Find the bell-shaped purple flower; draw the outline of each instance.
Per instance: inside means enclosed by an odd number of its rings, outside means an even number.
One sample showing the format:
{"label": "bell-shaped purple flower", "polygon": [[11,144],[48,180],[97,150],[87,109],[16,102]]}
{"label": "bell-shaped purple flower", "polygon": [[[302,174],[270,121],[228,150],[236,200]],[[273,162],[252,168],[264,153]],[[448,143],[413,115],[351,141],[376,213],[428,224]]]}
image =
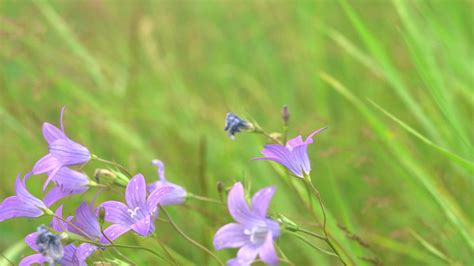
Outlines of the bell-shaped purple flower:
{"label": "bell-shaped purple flower", "polygon": [[152,160],[152,164],[158,167],[158,172],[159,180],[147,185],[147,189],[149,193],[152,193],[155,189],[167,186],[174,188],[174,189],[162,197],[160,205],[164,206],[169,205],[177,205],[181,204],[185,201],[187,194],[186,190],[182,187],[173,183],[167,181],[165,177],[165,171],[163,162],[160,160]]}
{"label": "bell-shaped purple flower", "polygon": [[[98,220],[98,216],[95,210],[92,205],[86,202],[82,202],[76,210],[75,216],[71,218],[71,216],[66,219],[67,223],[63,221],[62,210],[62,205],[56,210],[52,225],[53,229],[59,232],[67,231],[79,235],[92,241],[98,241],[103,237],[101,231],[100,225]],[[57,217],[62,219],[55,218]]]}
{"label": "bell-shaped purple flower", "polygon": [[311,166],[308,155],[307,148],[309,144],[313,143],[312,137],[317,134],[326,129],[327,128],[322,128],[315,131],[308,136],[304,142],[301,135],[289,140],[285,146],[278,144],[271,144],[265,145],[265,149],[260,152],[266,157],[260,158],[255,158],[255,160],[269,160],[274,161],[282,165],[288,169],[291,173],[300,178],[304,178],[304,175],[309,175],[311,170]]}
{"label": "bell-shaped purple flower", "polygon": [[125,194],[126,204],[118,201],[108,201],[101,204],[98,208],[104,208],[105,212],[105,220],[113,224],[104,230],[104,233],[111,241],[130,230],[135,231],[138,235],[147,236],[155,231],[154,218],[158,210],[157,207],[160,204],[163,197],[175,189],[167,185],[154,190],[147,196],[146,185],[145,180],[142,174],[136,174],[129,182],[126,188]]}
{"label": "bell-shaped purple flower", "polygon": [[38,217],[43,215],[48,208],[48,206],[42,201],[34,196],[28,191],[26,187],[25,182],[28,177],[28,175],[25,176],[23,180],[21,180],[20,175],[18,175],[15,182],[15,189],[16,195],[6,198],[0,205],[0,222],[10,218],[19,217],[28,217],[33,218]]}
{"label": "bell-shaped purple flower", "polygon": [[53,179],[53,182],[57,185],[49,191],[45,197],[44,201],[47,205],[51,205],[60,199],[71,195],[76,194],[84,193],[88,189],[89,179],[86,175],[80,172],[71,169],[67,167],[62,167],[56,174]]}
{"label": "bell-shaped purple flower", "polygon": [[45,190],[48,184],[62,167],[65,166],[79,165],[88,162],[91,158],[91,154],[87,148],[75,142],[68,138],[64,131],[63,120],[64,106],[61,111],[60,121],[61,129],[60,129],[49,123],[45,122],[43,125],[43,135],[49,146],[49,153],[40,159],[34,166],[32,171],[35,175],[44,173],[48,173],[48,177],[42,189]]}
{"label": "bell-shaped purple flower", "polygon": [[262,189],[255,194],[252,199],[252,206],[250,207],[246,201],[242,184],[239,182],[234,185],[228,195],[228,211],[237,223],[232,223],[225,225],[218,230],[214,237],[214,247],[218,250],[226,248],[240,248],[237,254],[237,257],[228,261],[228,265],[249,265],[259,256],[261,260],[267,264],[272,265],[278,264],[278,258],[273,243],[280,235],[279,223],[267,217],[267,211],[271,200],[275,191],[275,187],[267,187]]}

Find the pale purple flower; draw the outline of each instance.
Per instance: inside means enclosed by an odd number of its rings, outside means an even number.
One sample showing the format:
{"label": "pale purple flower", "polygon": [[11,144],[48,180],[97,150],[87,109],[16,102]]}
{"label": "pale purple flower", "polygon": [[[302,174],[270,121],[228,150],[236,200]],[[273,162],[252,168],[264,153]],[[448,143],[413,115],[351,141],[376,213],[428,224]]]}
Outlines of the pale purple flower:
{"label": "pale purple flower", "polygon": [[182,187],[173,183],[167,181],[165,177],[165,171],[163,162],[159,160],[152,160],[152,164],[158,167],[158,172],[159,180],[147,185],[147,189],[149,193],[152,193],[155,189],[160,188],[164,186],[170,186],[174,189],[162,197],[161,202],[160,200],[160,205],[164,206],[169,205],[177,205],[181,204],[185,201],[187,194],[186,190]]}
{"label": "pale purple flower", "polygon": [[[92,241],[99,241],[102,237],[101,229],[98,220],[98,216],[95,210],[92,205],[86,202],[82,202],[76,210],[75,216],[71,218],[71,216],[66,219],[67,223],[63,221],[62,209],[62,205],[56,210],[52,225],[53,229],[59,232],[67,231],[81,236],[86,238]],[[62,219],[55,218],[58,217]]]}
{"label": "pale purple flower", "polygon": [[5,220],[16,217],[26,217],[33,218],[38,217],[43,215],[49,206],[39,199],[34,196],[27,190],[25,182],[29,175],[26,175],[22,181],[19,174],[15,182],[15,189],[16,195],[8,197],[0,204],[0,222]]}
{"label": "pale purple flower", "polygon": [[105,212],[105,220],[113,224],[104,230],[104,233],[111,241],[130,230],[134,231],[140,235],[147,236],[155,231],[154,220],[158,205],[166,194],[175,189],[169,186],[164,186],[156,189],[147,196],[146,185],[145,180],[142,174],[137,174],[131,179],[127,185],[125,194],[126,204],[118,201],[108,201],[101,204],[98,208],[104,208]]}
{"label": "pale purple flower", "polygon": [[322,128],[315,131],[308,136],[304,142],[301,135],[289,140],[286,145],[275,144],[271,144],[265,145],[265,149],[260,152],[266,157],[260,158],[255,158],[255,160],[269,160],[274,161],[284,166],[296,176],[304,179],[304,175],[309,175],[311,170],[311,166],[308,155],[307,148],[309,144],[313,143],[312,137],[317,134],[326,129],[327,128]]}
{"label": "pale purple flower", "polygon": [[49,175],[42,189],[45,190],[48,184],[62,167],[83,164],[87,162],[91,159],[91,154],[87,148],[75,142],[68,138],[64,131],[63,119],[64,107],[61,110],[60,120],[61,130],[49,123],[45,122],[43,125],[43,135],[49,146],[49,153],[40,159],[34,166],[32,171],[34,175],[45,173]]}
{"label": "pale purple flower", "polygon": [[232,223],[222,226],[215,235],[214,240],[214,247],[218,250],[226,248],[240,248],[237,254],[237,257],[228,261],[228,265],[238,266],[249,265],[259,256],[261,260],[267,264],[272,265],[278,264],[278,258],[273,243],[280,235],[279,223],[267,217],[267,211],[271,200],[275,191],[275,187],[267,187],[260,190],[253,196],[251,208],[246,201],[242,184],[238,181],[232,188],[228,196],[228,211],[237,223]]}
{"label": "pale purple flower", "polygon": [[49,191],[45,197],[44,201],[47,205],[51,205],[60,199],[74,194],[79,194],[87,191],[89,182],[89,178],[84,174],[66,167],[63,167],[54,175],[53,182],[57,185]]}
{"label": "pale purple flower", "polygon": [[48,231],[48,229],[43,225],[38,228],[36,232],[32,233],[25,237],[25,241],[28,245],[32,249],[38,253],[23,258],[19,265],[24,266],[34,264],[38,264],[42,265],[47,262],[49,265],[53,265],[56,263],[60,263],[65,253],[64,248],[62,244],[60,235],[54,234]]}

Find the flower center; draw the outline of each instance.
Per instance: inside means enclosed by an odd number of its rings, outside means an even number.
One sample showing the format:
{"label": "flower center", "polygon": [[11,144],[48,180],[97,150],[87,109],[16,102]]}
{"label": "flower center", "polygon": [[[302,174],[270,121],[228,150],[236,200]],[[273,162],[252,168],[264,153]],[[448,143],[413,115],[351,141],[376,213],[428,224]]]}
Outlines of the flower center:
{"label": "flower center", "polygon": [[267,236],[268,231],[267,227],[257,226],[255,226],[250,229],[246,229],[244,230],[244,234],[250,236],[250,242],[254,244],[263,243],[265,240]]}
{"label": "flower center", "polygon": [[131,209],[129,209],[126,211],[130,213],[130,217],[133,219],[137,214],[137,213],[140,208],[138,207],[134,208],[133,210]]}

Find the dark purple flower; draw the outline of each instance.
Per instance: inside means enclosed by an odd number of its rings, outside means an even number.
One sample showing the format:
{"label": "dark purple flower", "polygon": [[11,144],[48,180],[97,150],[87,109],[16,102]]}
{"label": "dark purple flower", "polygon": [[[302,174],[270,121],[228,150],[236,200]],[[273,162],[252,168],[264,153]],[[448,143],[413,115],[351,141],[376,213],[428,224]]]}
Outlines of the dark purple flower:
{"label": "dark purple flower", "polygon": [[57,186],[51,189],[45,197],[44,202],[49,206],[56,202],[58,200],[65,197],[75,194],[79,194],[87,191],[89,182],[89,178],[84,174],[80,172],[70,169],[66,167],[62,167],[56,174],[53,179],[54,182]]}
{"label": "dark purple flower", "polygon": [[228,132],[228,134],[231,139],[235,139],[235,134],[240,132],[242,130],[248,129],[252,128],[251,124],[244,120],[240,118],[236,115],[230,112],[229,111],[226,115],[225,127],[224,130]]}
{"label": "dark purple flower", "polygon": [[48,173],[48,177],[42,189],[45,190],[48,184],[62,167],[65,166],[79,165],[88,162],[91,158],[91,154],[87,148],[73,141],[67,137],[64,131],[63,121],[64,107],[61,110],[61,114],[60,118],[61,130],[49,123],[45,122],[43,125],[43,135],[49,146],[49,153],[40,159],[34,166],[32,171],[35,175],[44,173]]}
{"label": "dark purple flower", "polygon": [[25,181],[28,177],[28,175],[25,176],[23,180],[20,179],[20,175],[18,175],[15,182],[15,187],[16,195],[6,198],[0,205],[0,222],[10,218],[19,217],[28,217],[32,218],[41,216],[48,210],[48,206],[42,201],[31,194],[26,188]]}
{"label": "dark purple flower", "polygon": [[162,197],[161,202],[160,200],[160,205],[164,206],[167,205],[177,205],[181,204],[185,201],[187,194],[186,190],[180,186],[173,183],[167,181],[165,177],[165,173],[164,164],[159,160],[152,160],[152,164],[158,167],[158,171],[159,181],[152,183],[147,185],[147,189],[150,194],[156,189],[166,186],[170,186],[174,189]]}
{"label": "dark purple flower", "polygon": [[269,160],[274,161],[284,166],[296,176],[299,177],[304,178],[304,175],[310,175],[311,167],[308,155],[307,150],[308,145],[312,143],[312,137],[327,128],[322,128],[315,131],[307,137],[304,142],[301,135],[297,137],[289,140],[285,146],[278,144],[271,144],[265,145],[265,149],[260,152],[266,157],[260,158],[255,158],[255,160]]}
{"label": "dark purple flower", "polygon": [[22,259],[19,265],[24,266],[34,264],[38,264],[42,265],[47,262],[49,265],[53,265],[56,263],[60,263],[65,253],[64,247],[61,242],[61,236],[50,232],[49,233],[48,229],[43,225],[38,228],[36,232],[32,233],[25,237],[25,241],[31,249],[39,253],[32,255],[28,256]]}
{"label": "dark purple flower", "polygon": [[143,236],[147,236],[153,232],[154,232],[154,217],[158,210],[157,209],[158,204],[160,204],[163,196],[175,189],[169,186],[164,186],[156,189],[147,197],[146,185],[145,180],[142,174],[137,174],[128,183],[125,194],[126,204],[116,201],[109,201],[102,203],[99,208],[105,208],[105,220],[113,224],[105,229],[104,233],[110,240],[114,240],[121,235],[131,230]]}
{"label": "dark purple flower", "polygon": [[237,257],[228,261],[228,265],[249,265],[255,260],[258,255],[262,261],[270,265],[274,265],[278,264],[278,258],[274,248],[273,241],[279,237],[280,233],[279,224],[271,219],[267,218],[267,211],[271,200],[275,191],[275,187],[267,187],[262,189],[255,194],[252,199],[252,204],[251,208],[246,201],[242,184],[239,182],[234,185],[228,195],[228,211],[237,223],[232,223],[225,225],[218,230],[214,238],[214,247],[218,250],[226,248],[240,248],[237,254]]}

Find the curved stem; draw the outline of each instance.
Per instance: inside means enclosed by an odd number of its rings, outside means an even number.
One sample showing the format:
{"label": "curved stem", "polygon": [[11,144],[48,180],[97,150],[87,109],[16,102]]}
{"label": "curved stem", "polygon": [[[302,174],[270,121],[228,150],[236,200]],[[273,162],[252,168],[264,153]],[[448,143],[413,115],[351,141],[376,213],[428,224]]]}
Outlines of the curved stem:
{"label": "curved stem", "polygon": [[82,239],[79,241],[83,242],[96,245],[97,246],[105,248],[112,247],[120,248],[133,249],[145,250],[154,255],[162,260],[169,262],[167,260],[163,258],[160,254],[156,252],[151,249],[145,247],[129,245],[117,244],[104,244],[97,242],[88,240],[84,240]]}
{"label": "curved stem", "polygon": [[189,193],[188,196],[190,198],[195,199],[200,201],[212,203],[219,204],[223,205],[224,203],[221,201],[209,198],[203,196],[199,196],[194,194]]}
{"label": "curved stem", "polygon": [[288,233],[290,233],[304,242],[315,249],[320,251],[328,255],[336,257],[340,257],[336,254],[321,248],[315,245],[308,240],[302,236],[296,233],[290,232]]}
{"label": "curved stem", "polygon": [[303,233],[307,234],[320,239],[326,241],[326,237],[315,233],[305,229],[299,228],[296,229],[296,230]]}
{"label": "curved stem", "polygon": [[108,161],[110,160],[103,159],[98,156],[93,154],[92,157],[92,159],[94,159],[98,161],[112,165],[117,167],[124,173],[129,177],[133,177],[132,176],[128,171],[126,168],[119,164],[113,161]]}
{"label": "curved stem", "polygon": [[201,249],[207,253],[211,256],[221,265],[225,265],[221,260],[208,249],[202,245],[185,234],[174,222],[171,217],[165,209],[160,205],[158,205],[160,209],[167,217],[174,229],[180,234],[187,240],[192,244]]}

